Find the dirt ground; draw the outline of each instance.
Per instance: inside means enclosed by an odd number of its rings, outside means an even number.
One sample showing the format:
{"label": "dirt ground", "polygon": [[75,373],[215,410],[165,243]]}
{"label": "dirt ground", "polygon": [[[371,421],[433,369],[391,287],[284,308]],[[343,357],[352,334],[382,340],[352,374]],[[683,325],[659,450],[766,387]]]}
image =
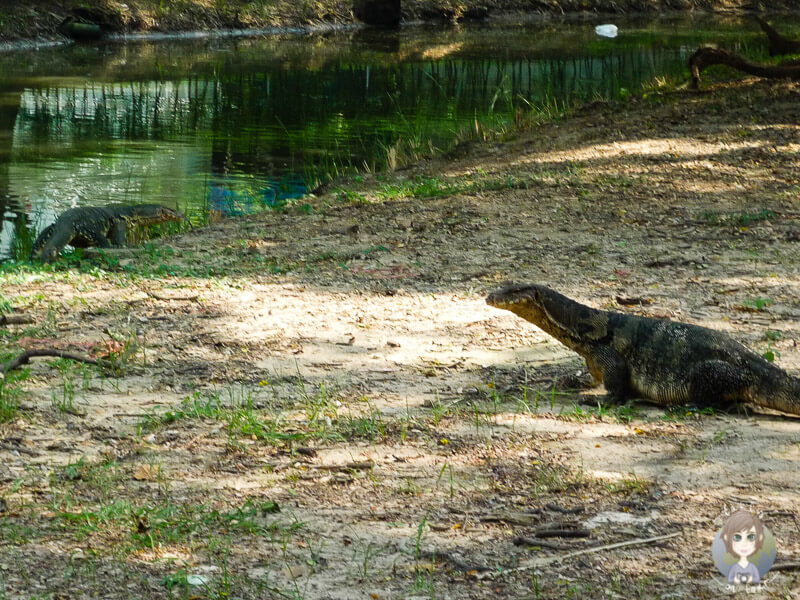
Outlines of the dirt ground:
{"label": "dirt ground", "polygon": [[32,324],[5,326],[0,341],[6,356],[43,345],[82,352],[91,347],[127,347],[114,361],[118,374],[101,374],[96,368],[35,359],[21,386],[20,411],[0,428],[0,598],[305,598],[310,599],[623,598],[712,598],[734,594],[714,566],[710,543],[731,509],[758,511],[777,542],[777,565],[747,597],[799,598],[800,419],[752,407],[727,414],[683,406],[674,411],[640,402],[606,408],[601,389],[579,389],[582,359],[530,324],[484,304],[485,294],[508,281],[543,283],[592,306],[695,323],[724,331],[759,353],[772,352],[781,368],[800,376],[799,83],[748,81],[700,92],[653,93],[622,105],[593,104],[565,120],[534,127],[510,141],[464,144],[453,155],[390,174],[336,184],[289,210],[230,219],[149,245],[109,267],[21,268],[0,273],[1,294]]}

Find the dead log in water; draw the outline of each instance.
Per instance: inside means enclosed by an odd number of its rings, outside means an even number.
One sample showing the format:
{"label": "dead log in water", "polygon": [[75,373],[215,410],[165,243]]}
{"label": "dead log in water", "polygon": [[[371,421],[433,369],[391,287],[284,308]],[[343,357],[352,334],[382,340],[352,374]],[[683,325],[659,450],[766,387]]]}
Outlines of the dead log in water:
{"label": "dead log in water", "polygon": [[694,90],[699,88],[700,78],[700,73],[709,66],[721,64],[755,76],[768,78],[800,80],[800,62],[796,61],[787,62],[777,65],[771,65],[755,62],[729,51],[711,47],[700,47],[689,59],[689,66],[692,79],[691,86]]}

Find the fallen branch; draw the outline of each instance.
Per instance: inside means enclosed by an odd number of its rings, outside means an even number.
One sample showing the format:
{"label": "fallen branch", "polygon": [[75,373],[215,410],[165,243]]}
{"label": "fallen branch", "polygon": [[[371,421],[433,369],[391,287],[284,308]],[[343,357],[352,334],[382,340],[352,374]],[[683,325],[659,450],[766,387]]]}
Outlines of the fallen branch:
{"label": "fallen branch", "polygon": [[352,462],[341,465],[309,465],[310,468],[335,472],[347,472],[355,470],[369,470],[375,467],[375,463],[371,461],[362,461],[358,462]]}
{"label": "fallen branch", "polygon": [[441,559],[450,563],[460,571],[467,573],[478,573],[492,571],[492,567],[484,565],[475,565],[466,563],[457,556],[451,553],[443,551],[438,551],[420,550],[420,557],[429,558],[433,560]]}
{"label": "fallen branch", "polygon": [[577,514],[582,512],[585,510],[583,506],[579,506],[571,508],[566,508],[561,506],[554,503],[549,503],[544,506],[548,510],[565,514]]}
{"label": "fallen branch", "polygon": [[592,534],[589,530],[583,529],[537,529],[535,532],[535,536],[540,537],[588,537]]}
{"label": "fallen branch", "polygon": [[0,314],[0,327],[9,324],[28,324],[33,322],[32,317],[26,315],[18,314]]}
{"label": "fallen branch", "polygon": [[769,570],[772,571],[789,571],[800,570],[800,562],[789,562],[785,563],[774,564]]}
{"label": "fallen branch", "polygon": [[483,575],[482,578],[491,577],[498,575],[540,568],[556,562],[563,561],[577,556],[620,548],[657,542],[673,538],[682,535],[683,531],[649,538],[640,538],[623,542],[581,549],[561,555],[550,557],[533,559],[515,568],[508,569],[501,572],[494,572]]}
{"label": "fallen branch", "polygon": [[539,514],[534,514],[518,511],[504,511],[502,512],[486,514],[477,516],[478,520],[482,522],[504,522],[509,524],[522,525],[532,525],[540,522],[541,518]]}
{"label": "fallen branch", "polygon": [[653,303],[653,299],[648,297],[637,296],[627,297],[620,296],[616,296],[616,301],[619,305],[628,306],[634,306],[649,305]]}
{"label": "fallen branch", "polygon": [[193,293],[182,295],[178,295],[162,294],[157,292],[149,291],[145,291],[149,296],[157,300],[164,301],[197,301],[199,297],[199,294]]}
{"label": "fallen branch", "polygon": [[15,358],[4,363],[0,363],[0,372],[5,373],[18,368],[23,365],[28,363],[31,358],[45,356],[63,358],[94,365],[99,365],[98,360],[88,357],[59,350],[37,349],[32,350],[27,350]]}
{"label": "fallen branch", "polygon": [[535,537],[531,537],[519,536],[513,540],[513,545],[518,546],[534,547],[536,546],[558,550],[566,550],[575,546],[547,540],[542,540]]}
{"label": "fallen branch", "polygon": [[[35,450],[26,448],[20,444],[22,443],[18,440],[9,440],[9,442],[4,442],[0,443],[0,449],[5,450],[14,451],[31,456],[36,457],[40,455],[41,453]],[[12,441],[16,441],[19,443],[8,443]]]}
{"label": "fallen branch", "polygon": [[746,73],[760,77],[782,79],[787,78],[796,80],[800,79],[800,64],[793,62],[788,62],[778,65],[768,65],[751,61],[737,54],[721,49],[710,47],[701,47],[693,53],[689,59],[689,67],[692,79],[691,84],[691,89],[698,89],[700,82],[700,73],[707,67],[720,64],[725,65]]}

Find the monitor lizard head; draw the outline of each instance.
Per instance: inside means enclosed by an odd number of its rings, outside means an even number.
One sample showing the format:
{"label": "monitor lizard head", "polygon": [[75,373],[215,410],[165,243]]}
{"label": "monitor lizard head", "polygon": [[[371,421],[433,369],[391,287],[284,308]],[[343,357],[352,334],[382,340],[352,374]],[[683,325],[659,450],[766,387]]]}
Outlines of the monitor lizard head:
{"label": "monitor lizard head", "polygon": [[53,237],[57,232],[55,225],[51,224],[40,232],[32,247],[30,259],[32,261],[38,260],[44,262],[53,262],[57,257],[60,251],[57,244],[53,242]]}
{"label": "monitor lizard head", "polygon": [[487,304],[494,307],[508,310],[532,323],[571,348],[582,347],[589,343],[604,339],[609,333],[607,312],[586,306],[572,300],[545,286],[537,284],[512,284],[490,294],[486,299]]}
{"label": "monitor lizard head", "polygon": [[30,257],[30,261],[54,262],[58,256],[59,250],[55,245],[43,245],[42,246],[33,250]]}

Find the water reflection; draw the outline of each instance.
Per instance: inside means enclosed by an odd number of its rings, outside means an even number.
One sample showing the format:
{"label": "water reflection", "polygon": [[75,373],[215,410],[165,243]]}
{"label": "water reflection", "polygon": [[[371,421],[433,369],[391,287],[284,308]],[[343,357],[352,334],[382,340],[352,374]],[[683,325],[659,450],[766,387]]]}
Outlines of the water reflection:
{"label": "water reflection", "polygon": [[515,111],[539,104],[575,102],[615,96],[624,88],[632,90],[656,76],[683,73],[686,57],[703,41],[724,39],[730,49],[760,43],[760,34],[754,24],[715,20],[620,24],[619,38],[598,39],[591,23],[510,25],[446,30],[419,28],[390,32],[353,31],[326,35],[112,44],[94,48],[77,46],[0,57],[0,212],[5,216],[0,242],[0,258],[9,256],[28,225],[38,232],[64,210],[77,205],[153,202],[179,208],[197,223],[211,213],[234,215],[275,207],[302,196],[309,185],[349,166],[382,168],[399,147],[447,146],[460,130],[474,128],[477,121],[491,125],[513,121]]}

